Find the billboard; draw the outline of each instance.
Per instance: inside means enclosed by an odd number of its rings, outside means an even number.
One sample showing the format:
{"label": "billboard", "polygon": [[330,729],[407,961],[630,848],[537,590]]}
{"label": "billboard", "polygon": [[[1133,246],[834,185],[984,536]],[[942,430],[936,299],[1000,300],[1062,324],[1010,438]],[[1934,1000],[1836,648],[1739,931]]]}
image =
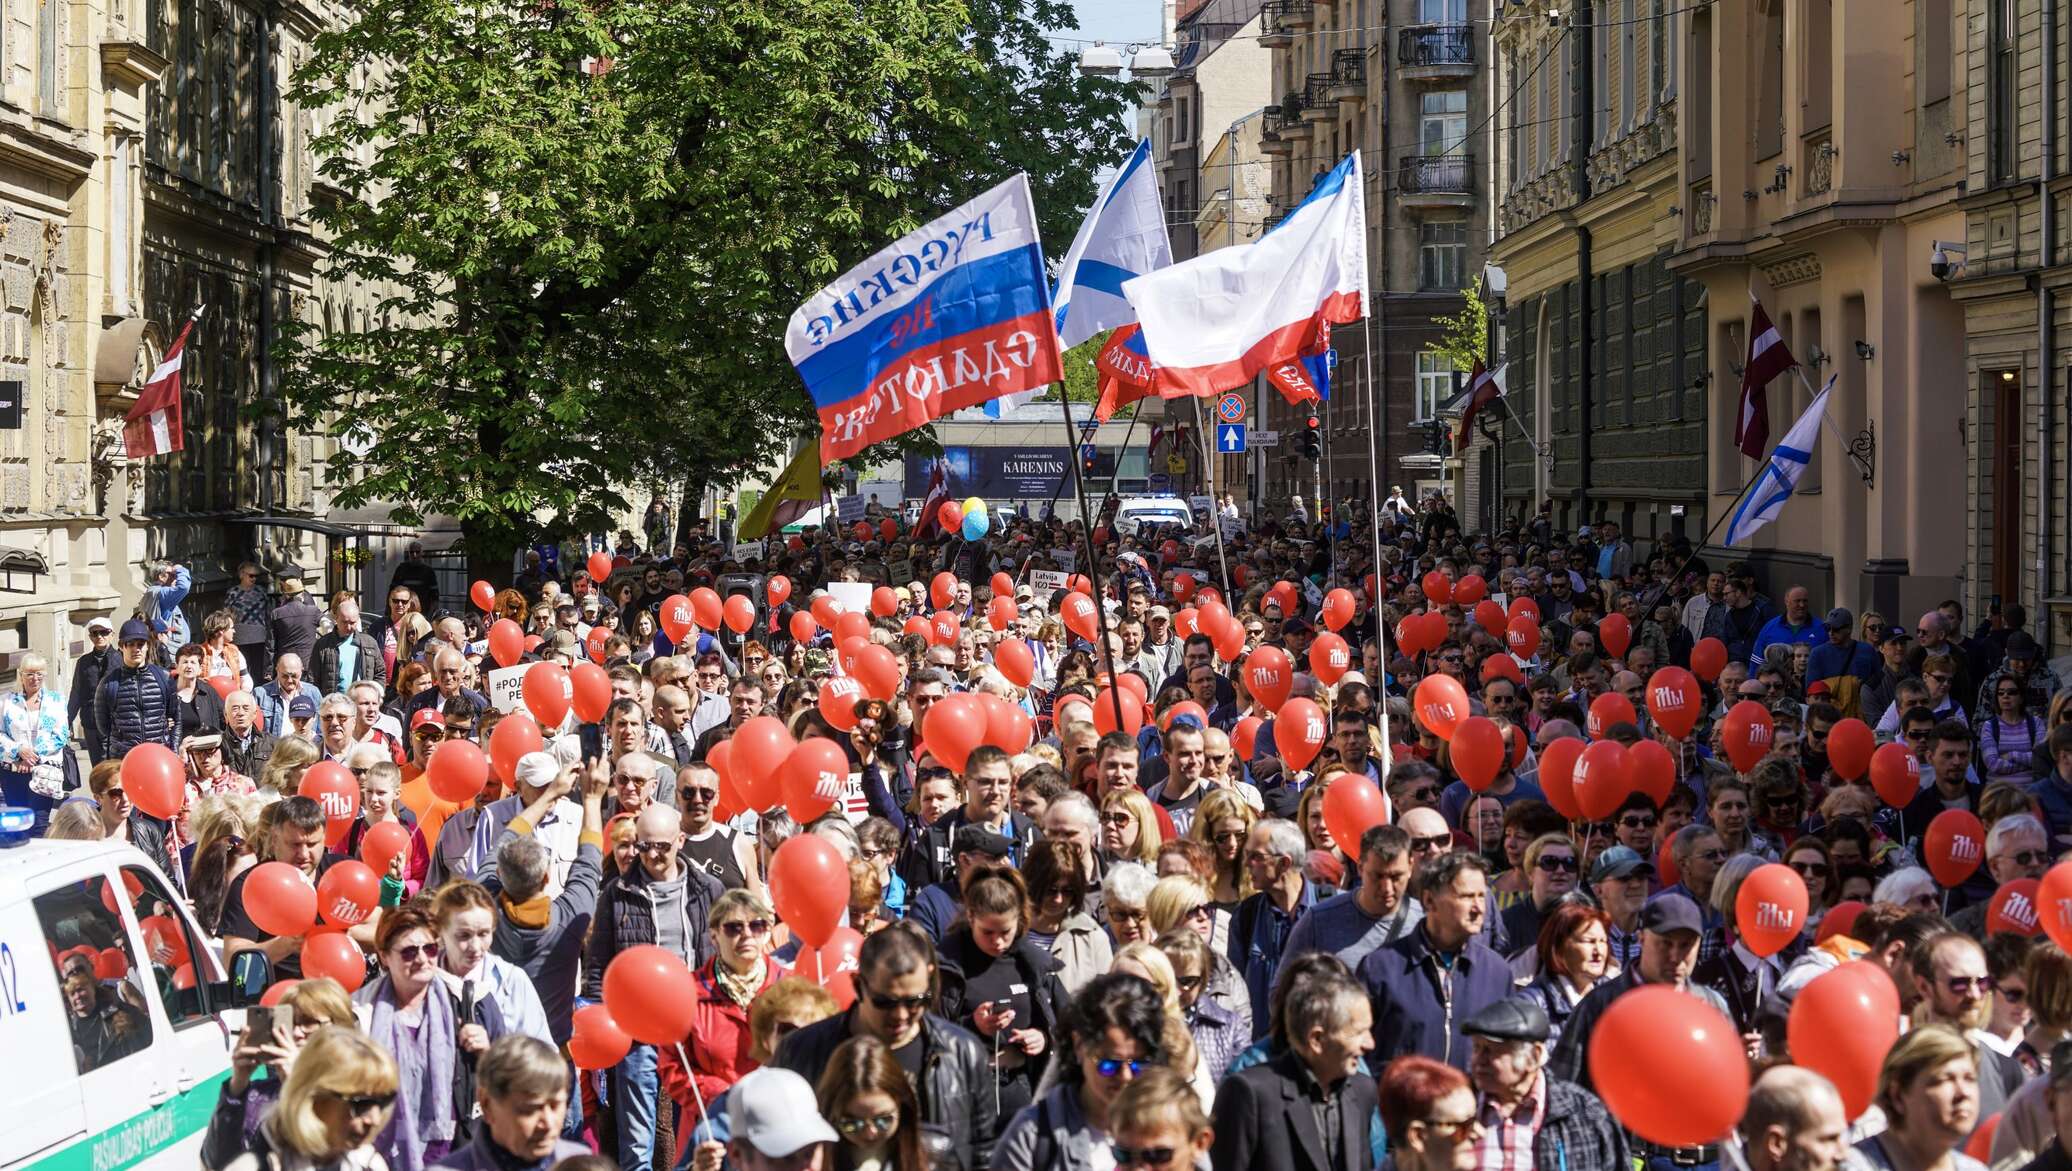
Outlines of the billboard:
{"label": "billboard", "polygon": [[[998,447],[946,446],[941,457],[947,466],[951,497],[958,499],[975,496],[991,499],[1047,499],[1058,493],[1071,471],[1076,452],[1067,446],[1031,447]],[[905,495],[910,498],[924,497],[936,456],[908,455],[905,465]]]}

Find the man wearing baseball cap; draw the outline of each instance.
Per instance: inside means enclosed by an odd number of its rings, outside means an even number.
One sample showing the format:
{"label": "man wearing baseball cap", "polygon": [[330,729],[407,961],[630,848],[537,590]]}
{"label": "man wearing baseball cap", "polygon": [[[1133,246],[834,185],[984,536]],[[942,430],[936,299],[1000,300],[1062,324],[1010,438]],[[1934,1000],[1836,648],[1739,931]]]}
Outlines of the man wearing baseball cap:
{"label": "man wearing baseball cap", "polygon": [[748,1073],[727,1093],[727,1119],[731,1136],[727,1144],[729,1161],[739,1171],[824,1171],[831,1163],[828,1145],[839,1141],[836,1133],[820,1113],[812,1086],[799,1073],[768,1065]]}
{"label": "man wearing baseball cap", "polygon": [[95,724],[102,737],[101,759],[118,759],[141,743],[155,743],[174,748],[178,714],[175,685],[168,671],[150,661],[152,627],[142,619],[132,618],[123,623],[119,637],[121,661],[108,675],[97,694]]}
{"label": "man wearing baseball cap", "polygon": [[104,731],[98,723],[96,704],[100,685],[120,663],[120,657],[113,645],[114,626],[107,617],[95,617],[85,625],[91,648],[73,661],[71,689],[68,705],[68,718],[80,721],[91,763],[99,763],[104,757]]}
{"label": "man wearing baseball cap", "polygon": [[[1617,977],[1603,980],[1581,999],[1561,1033],[1551,1066],[1552,1075],[1594,1090],[1587,1065],[1590,1036],[1612,1000],[1641,984],[1666,984],[1706,1001],[1731,1020],[1726,1002],[1712,989],[1689,983],[1703,930],[1698,904],[1680,893],[1664,893],[1649,901],[1640,913],[1641,944],[1639,960]],[[1694,1158],[1691,1151],[1679,1151],[1673,1156],[1680,1167],[1714,1163],[1718,1157],[1716,1148]],[[1652,1161],[1661,1151],[1644,1148],[1643,1156]]]}

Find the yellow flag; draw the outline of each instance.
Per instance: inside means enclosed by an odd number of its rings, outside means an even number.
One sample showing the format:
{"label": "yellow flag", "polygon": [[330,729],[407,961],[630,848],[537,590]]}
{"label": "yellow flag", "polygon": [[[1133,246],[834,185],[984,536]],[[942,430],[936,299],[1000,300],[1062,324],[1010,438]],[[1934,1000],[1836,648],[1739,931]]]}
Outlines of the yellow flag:
{"label": "yellow flag", "polygon": [[741,541],[759,539],[785,526],[818,504],[822,500],[821,468],[817,443],[807,443],[793,458],[741,523],[736,537]]}

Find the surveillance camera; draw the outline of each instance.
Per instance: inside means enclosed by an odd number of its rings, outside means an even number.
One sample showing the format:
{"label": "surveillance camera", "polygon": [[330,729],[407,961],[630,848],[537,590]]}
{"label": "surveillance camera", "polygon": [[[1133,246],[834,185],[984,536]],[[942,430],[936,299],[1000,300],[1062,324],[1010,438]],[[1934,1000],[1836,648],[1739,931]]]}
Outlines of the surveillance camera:
{"label": "surveillance camera", "polygon": [[1931,274],[1937,280],[1946,280],[1950,271],[1950,261],[1945,251],[1940,247],[1936,247],[1932,252],[1929,266]]}

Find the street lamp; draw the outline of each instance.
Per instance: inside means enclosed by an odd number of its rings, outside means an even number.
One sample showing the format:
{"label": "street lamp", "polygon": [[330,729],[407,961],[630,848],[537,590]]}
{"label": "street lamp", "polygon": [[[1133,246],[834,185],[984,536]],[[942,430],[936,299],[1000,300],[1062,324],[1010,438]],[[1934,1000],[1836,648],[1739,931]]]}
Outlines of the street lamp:
{"label": "street lamp", "polygon": [[1110,78],[1118,76],[1124,69],[1124,53],[1129,55],[1128,68],[1134,78],[1152,80],[1169,76],[1177,69],[1171,50],[1161,44],[1130,45],[1121,51],[1097,40],[1083,51],[1077,68],[1083,76]]}
{"label": "street lamp", "polygon": [[1099,41],[1082,51],[1078,69],[1082,75],[1094,77],[1116,77],[1122,70],[1122,59],[1117,50]]}

